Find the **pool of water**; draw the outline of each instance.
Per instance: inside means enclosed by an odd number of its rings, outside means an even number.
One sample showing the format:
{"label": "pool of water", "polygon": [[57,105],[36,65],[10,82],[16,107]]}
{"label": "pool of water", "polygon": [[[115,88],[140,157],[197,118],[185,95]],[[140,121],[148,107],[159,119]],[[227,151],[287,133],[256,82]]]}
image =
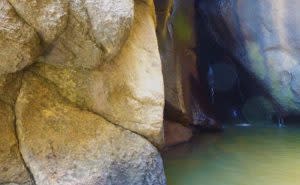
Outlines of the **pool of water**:
{"label": "pool of water", "polygon": [[212,134],[202,134],[193,138],[191,142],[171,148],[163,154],[168,185],[300,185],[300,127],[287,127],[283,128],[271,127],[232,127],[226,128],[224,133]]}

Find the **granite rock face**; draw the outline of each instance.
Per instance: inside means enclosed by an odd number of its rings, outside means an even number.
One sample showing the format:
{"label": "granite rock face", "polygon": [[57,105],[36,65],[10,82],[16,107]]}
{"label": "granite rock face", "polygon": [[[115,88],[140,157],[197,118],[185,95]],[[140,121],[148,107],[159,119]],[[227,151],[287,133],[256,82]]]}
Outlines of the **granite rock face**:
{"label": "granite rock face", "polygon": [[162,123],[164,100],[162,72],[161,71],[161,63],[156,39],[155,28],[152,11],[154,7],[141,2],[137,1],[135,5],[135,18],[133,26],[127,42],[125,44],[117,57],[112,62],[91,70],[68,68],[40,63],[29,69],[56,84],[61,94],[68,99],[83,108],[87,109],[100,115],[112,122],[132,131],[144,136],[157,145],[163,145],[163,127]]}
{"label": "granite rock face", "polygon": [[158,152],[148,141],[137,135],[129,131],[112,124],[99,116],[90,112],[82,110],[62,97],[55,89],[55,85],[51,84],[38,76],[31,73],[26,73],[23,82],[22,88],[16,104],[17,125],[20,141],[20,149],[27,164],[34,177],[36,184],[41,185],[69,185],[80,184],[84,185],[88,184],[119,185],[129,184],[138,185],[161,185],[165,184],[165,179],[163,175],[163,167],[161,158]]}
{"label": "granite rock face", "polygon": [[64,67],[92,69],[101,65],[105,62],[108,62],[114,58],[119,52],[128,37],[132,24],[134,16],[134,4],[133,0],[106,0],[102,1],[86,0],[87,1],[80,0],[64,2],[68,4],[68,11],[66,13],[68,17],[68,22],[63,31],[50,48],[47,49],[47,55],[45,55],[43,60],[47,63]]}
{"label": "granite rock face", "polygon": [[297,8],[300,4],[298,0],[282,0],[274,1],[270,0],[258,1],[246,0],[242,1],[232,0],[221,1],[215,0],[213,1],[203,1],[198,8],[199,12],[202,12],[206,19],[211,32],[218,44],[227,49],[229,53],[233,56],[250,72],[260,81],[271,96],[279,106],[281,112],[289,114],[299,114],[300,110],[299,81],[300,58],[299,54],[300,38],[300,28],[298,23],[300,19]]}
{"label": "granite rock face", "polygon": [[41,47],[40,46],[40,41],[38,36],[34,29],[29,25],[19,16],[11,5],[7,0],[2,0],[0,3],[0,50],[0,75],[4,74],[11,73],[21,70],[25,67],[33,63],[37,58],[40,54]]}
{"label": "granite rock face", "polygon": [[2,75],[0,78],[0,184],[6,184],[30,185],[33,183],[27,170],[24,162],[21,156],[19,149],[19,145],[16,133],[15,124],[16,119],[14,112],[14,104],[18,94],[20,86],[20,80],[21,74],[15,74]]}
{"label": "granite rock face", "polygon": [[0,4],[0,142],[0,184],[10,185],[14,184],[23,185],[81,185],[125,185],[165,185],[166,181],[161,157],[156,148],[163,145],[163,118],[164,96],[161,63],[155,29],[156,23],[154,3],[150,0],[43,0],[39,1],[3,0]]}
{"label": "granite rock face", "polygon": [[14,124],[15,120],[14,113],[11,106],[7,105],[6,103],[0,102],[0,184],[10,183],[14,183],[22,185],[27,185],[31,184],[31,180],[28,172],[26,169],[22,159],[20,153],[18,146],[18,142],[15,133],[15,128]]}

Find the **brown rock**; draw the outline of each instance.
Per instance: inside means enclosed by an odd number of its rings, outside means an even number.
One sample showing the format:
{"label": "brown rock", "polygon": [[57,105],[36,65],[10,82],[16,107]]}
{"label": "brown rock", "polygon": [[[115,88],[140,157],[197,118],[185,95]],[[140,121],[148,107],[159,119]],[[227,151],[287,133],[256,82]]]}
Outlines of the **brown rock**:
{"label": "brown rock", "polygon": [[165,139],[165,145],[166,147],[175,145],[183,143],[188,141],[192,138],[193,134],[193,130],[187,127],[186,127],[179,123],[168,121],[164,121]]}
{"label": "brown rock", "polygon": [[127,184],[136,185],[165,185],[165,179],[162,161],[160,156],[156,149],[145,139],[131,132],[114,125],[97,115],[77,108],[60,96],[53,85],[32,74],[27,73],[24,78],[21,92],[16,104],[17,125],[20,141],[20,149],[25,161],[32,173],[37,185],[116,185],[123,185]]}
{"label": "brown rock", "polygon": [[154,6],[149,1],[150,5],[137,1],[135,4],[135,20],[130,35],[119,56],[116,57],[114,61],[99,68],[91,70],[81,69],[75,69],[49,65],[42,63],[35,65],[31,70],[49,80],[55,84],[62,95],[82,108],[87,109],[104,117],[108,120],[127,129],[144,136],[156,145],[162,145],[163,141],[163,123],[162,125],[164,103],[163,82],[161,68],[161,63],[155,31],[155,26],[152,14]]}
{"label": "brown rock", "polygon": [[40,54],[40,44],[39,38],[34,29],[23,21],[14,10],[14,8],[5,0],[1,0],[0,3],[0,65],[0,75],[11,73],[18,71],[31,64],[35,61]]}
{"label": "brown rock", "polygon": [[15,183],[21,185],[31,185],[30,177],[25,167],[19,152],[18,143],[16,136],[15,128],[14,124],[15,120],[14,113],[12,107],[1,101],[0,104],[0,184]]}

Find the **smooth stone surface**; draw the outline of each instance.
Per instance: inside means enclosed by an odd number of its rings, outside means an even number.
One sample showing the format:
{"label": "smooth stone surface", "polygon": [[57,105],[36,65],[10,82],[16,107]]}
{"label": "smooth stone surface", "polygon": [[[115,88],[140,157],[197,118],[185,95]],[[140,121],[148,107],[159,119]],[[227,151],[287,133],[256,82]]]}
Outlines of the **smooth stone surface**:
{"label": "smooth stone surface", "polygon": [[43,79],[31,73],[26,73],[16,106],[17,121],[17,125],[20,141],[20,149],[25,161],[32,173],[37,185],[96,185],[100,184],[107,185],[122,185],[126,184],[137,185],[166,185],[162,161],[159,153],[147,140],[129,131],[116,126],[97,115],[90,112],[79,109],[73,104],[67,101],[55,90],[55,86],[47,82]]}
{"label": "smooth stone surface", "polygon": [[260,81],[274,100],[279,106],[280,112],[290,114],[299,114],[300,110],[300,97],[298,83],[299,73],[297,69],[300,63],[299,47],[300,45],[300,27],[298,23],[300,20],[298,9],[300,2],[296,0],[265,0],[261,1],[255,0],[246,0],[242,1],[232,0],[219,1],[217,0],[211,1],[207,0],[199,3],[199,12],[202,12],[209,25],[210,30],[217,43],[223,47],[233,56],[250,72]]}
{"label": "smooth stone surface", "polygon": [[66,28],[48,50],[44,60],[46,62],[53,65],[57,65],[66,67],[92,69],[99,66],[106,62],[110,62],[113,58],[117,56],[128,37],[132,26],[134,15],[134,4],[133,0],[103,0],[99,1],[89,0],[84,1],[80,0],[68,2],[68,11],[63,13],[68,14],[68,20]]}
{"label": "smooth stone surface", "polygon": [[32,71],[56,84],[57,88],[63,96],[84,109],[87,109],[97,114],[122,127],[144,136],[157,146],[163,146],[163,123],[162,125],[164,102],[163,83],[160,58],[156,39],[155,26],[152,13],[154,7],[153,3],[147,4],[137,1],[135,4],[135,20],[128,39],[120,53],[113,62],[92,70],[75,69],[62,67],[56,67],[41,63],[36,64],[31,70]]}
{"label": "smooth stone surface", "polygon": [[193,132],[191,128],[186,127],[179,123],[168,121],[165,120],[164,123],[165,141],[165,147],[168,147],[183,143],[189,141],[192,137],[193,136]]}

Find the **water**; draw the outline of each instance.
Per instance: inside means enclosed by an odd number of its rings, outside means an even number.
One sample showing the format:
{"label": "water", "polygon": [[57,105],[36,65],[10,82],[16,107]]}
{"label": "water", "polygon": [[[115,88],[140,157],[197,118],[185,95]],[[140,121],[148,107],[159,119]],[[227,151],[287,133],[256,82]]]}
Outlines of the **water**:
{"label": "water", "polygon": [[283,128],[273,127],[232,127],[226,128],[224,133],[216,134],[202,134],[196,137],[189,143],[172,148],[163,154],[168,182],[168,185],[300,185],[300,128],[296,127],[287,127]]}

